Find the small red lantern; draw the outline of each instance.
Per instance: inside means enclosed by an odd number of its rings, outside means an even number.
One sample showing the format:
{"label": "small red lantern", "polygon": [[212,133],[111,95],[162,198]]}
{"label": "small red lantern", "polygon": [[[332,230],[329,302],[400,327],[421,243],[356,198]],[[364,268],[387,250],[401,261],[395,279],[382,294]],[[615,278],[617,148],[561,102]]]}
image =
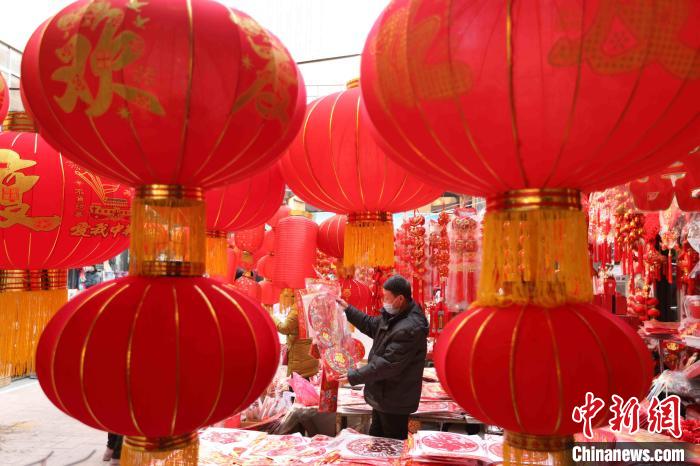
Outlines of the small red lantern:
{"label": "small red lantern", "polygon": [[[49,324],[41,338],[37,353],[37,372],[42,388],[51,401],[64,412],[97,429],[150,439],[148,443],[157,443],[157,439],[171,437],[170,443],[190,439],[200,427],[225,419],[247,407],[269,384],[276,370],[279,356],[278,336],[271,319],[258,303],[234,290],[232,285],[205,278],[162,278],[128,277],[102,284],[80,294],[63,308]],[[202,364],[212,369],[203,372]]]}
{"label": "small red lantern", "polygon": [[265,280],[260,283],[261,291],[261,301],[263,305],[267,306],[271,306],[278,303],[280,299],[281,289],[274,286],[271,281]]}
{"label": "small red lantern", "polygon": [[275,245],[274,249],[275,263],[273,274],[273,284],[280,288],[305,289],[305,279],[311,275],[316,255],[316,243],[318,226],[313,221],[302,216],[290,216],[279,221],[275,230]]}
{"label": "small red lantern", "polygon": [[327,255],[340,259],[344,257],[344,247],[345,229],[347,222],[347,216],[343,215],[336,215],[324,221],[319,225],[318,240],[318,248]]}
{"label": "small red lantern", "polygon": [[361,311],[367,312],[371,302],[371,291],[367,285],[353,278],[340,278],[338,281],[340,285],[342,297],[345,301]]}
{"label": "small red lantern", "polygon": [[234,281],[233,286],[236,290],[252,299],[256,302],[261,302],[262,292],[260,284],[254,279],[246,275],[243,275]]}
{"label": "small red lantern", "polygon": [[291,210],[288,206],[284,205],[278,208],[276,215],[275,213],[267,222],[270,227],[274,229],[277,225],[280,220],[287,217],[291,216]]}
{"label": "small red lantern", "polygon": [[248,230],[237,231],[234,235],[234,240],[236,247],[242,251],[241,265],[248,271],[250,271],[254,268],[255,262],[254,253],[260,249],[263,243],[265,232],[264,224]]}

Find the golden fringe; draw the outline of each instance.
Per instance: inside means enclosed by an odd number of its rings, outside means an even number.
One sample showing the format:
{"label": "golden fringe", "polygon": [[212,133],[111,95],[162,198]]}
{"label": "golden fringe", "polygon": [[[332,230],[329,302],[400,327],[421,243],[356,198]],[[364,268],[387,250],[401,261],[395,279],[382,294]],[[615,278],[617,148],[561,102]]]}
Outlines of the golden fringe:
{"label": "golden fringe", "polygon": [[28,375],[35,372],[35,360],[36,348],[40,336],[49,321],[54,315],[68,300],[68,293],[67,288],[55,290],[21,291],[0,292],[0,377],[8,376],[15,377]]}
{"label": "golden fringe", "polygon": [[344,263],[345,267],[356,266],[381,267],[392,267],[394,263],[394,234],[392,221],[348,221],[345,231],[344,256]]}
{"label": "golden fringe", "polygon": [[199,442],[197,436],[193,440],[182,446],[185,448],[161,450],[150,450],[135,447],[126,441],[123,444],[121,458],[121,466],[195,466],[198,464],[199,448]]}
{"label": "golden fringe", "polygon": [[227,258],[227,239],[224,237],[207,237],[207,252],[206,271],[209,276],[223,278],[227,276],[228,267]]}
{"label": "golden fringe", "polygon": [[[537,465],[560,466],[574,466],[572,447],[574,440],[572,437],[551,437],[552,445],[547,447],[547,442],[550,437],[542,436],[523,436],[537,443],[542,442],[544,443],[529,449],[526,441],[525,444],[518,442],[514,445],[509,440],[509,432],[506,432],[505,440],[503,446],[503,465]],[[567,444],[564,449],[558,444],[564,440]]]}
{"label": "golden fringe", "polygon": [[162,199],[144,199],[136,197],[132,205],[132,224],[130,255],[130,275],[153,275],[151,266],[155,263],[176,263],[193,264],[203,268],[206,261],[206,214],[204,201],[195,199],[166,198]]}
{"label": "golden fringe", "polygon": [[527,211],[498,211],[485,214],[483,240],[483,259],[476,306],[505,306],[513,304],[533,304],[545,307],[553,307],[572,302],[592,302],[593,294],[589,264],[586,220],[583,212],[575,210],[536,209]]}

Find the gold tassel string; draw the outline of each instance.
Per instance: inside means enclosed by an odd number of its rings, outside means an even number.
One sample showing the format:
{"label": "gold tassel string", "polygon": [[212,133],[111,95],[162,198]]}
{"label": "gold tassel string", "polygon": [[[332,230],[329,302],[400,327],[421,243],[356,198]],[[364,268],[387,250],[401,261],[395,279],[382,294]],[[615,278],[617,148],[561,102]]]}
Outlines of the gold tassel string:
{"label": "gold tassel string", "polygon": [[534,208],[526,209],[512,209],[487,212],[484,222],[482,271],[479,284],[477,306],[504,306],[512,304],[533,304],[546,307],[554,307],[570,302],[591,302],[593,296],[588,257],[587,231],[584,214],[580,209],[566,208]]}
{"label": "gold tassel string", "polygon": [[394,246],[393,225],[390,213],[362,213],[349,215],[345,231],[344,258],[344,266],[390,267],[394,266]]}
{"label": "gold tassel string", "polygon": [[150,439],[135,437],[126,437],[122,448],[121,463],[124,466],[189,466],[198,464],[199,442],[196,432],[182,436],[157,439]]}
{"label": "gold tassel string", "polygon": [[567,436],[562,437],[554,436],[537,436],[515,433],[506,431],[503,448],[503,464],[507,466],[534,465],[563,466],[574,466],[572,449],[574,441],[573,437]]}
{"label": "gold tassel string", "polygon": [[206,273],[211,277],[223,278],[227,276],[227,270],[228,266],[227,257],[227,243],[226,232],[207,232],[207,248],[206,269]]}

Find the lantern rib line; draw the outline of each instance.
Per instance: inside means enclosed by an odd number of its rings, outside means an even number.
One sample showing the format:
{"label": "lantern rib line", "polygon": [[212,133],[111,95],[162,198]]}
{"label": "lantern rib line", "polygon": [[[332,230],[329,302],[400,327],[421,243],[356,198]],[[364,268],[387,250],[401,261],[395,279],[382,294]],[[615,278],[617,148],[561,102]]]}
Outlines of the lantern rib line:
{"label": "lantern rib line", "polygon": [[[360,134],[359,119],[360,99],[360,95],[358,94],[355,111],[355,149],[356,171],[361,204],[364,211],[368,210],[364,194],[360,155]],[[381,206],[378,206],[379,209]]]}
{"label": "lantern rib line", "polygon": [[[649,43],[642,64],[639,69],[635,79],[634,83],[621,112],[614,124],[603,141],[599,145],[591,159],[595,161],[612,138],[613,134],[618,130],[628,113],[634,98],[636,95],[646,68],[644,63],[646,63],[651,53],[652,47],[651,43],[654,35],[654,29],[650,27],[648,39]],[[580,175],[587,176],[581,171],[581,165],[574,169],[569,176],[575,178]],[[584,40],[583,23],[582,25],[581,44],[579,53],[579,57],[583,57],[583,44]],[[582,65],[582,58],[579,61],[579,76]],[[616,159],[613,155],[605,158],[608,159]],[[585,12],[582,12],[582,23],[585,16]],[[655,3],[652,2],[651,8],[654,9]],[[585,11],[585,1],[582,6]],[[652,17],[657,16],[653,12]]]}
{"label": "lantern rib line", "polygon": [[[226,225],[225,229],[230,229],[231,225],[235,223],[241,215],[243,211],[247,206],[247,205],[250,200],[250,188],[252,183],[249,180],[248,185],[247,195],[242,205],[239,209],[234,218]],[[221,206],[222,208],[224,203],[224,198],[222,195]],[[225,189],[228,190],[228,188]],[[217,222],[218,225],[218,219]]]}
{"label": "lantern rib line", "polygon": [[[522,305],[512,332],[509,356],[509,384],[511,399],[511,404],[514,416],[519,427],[522,431],[526,431],[521,419],[517,404],[517,398],[515,376],[515,362],[516,350],[521,323],[526,311],[526,305]],[[495,311],[494,313],[491,315],[495,315]]]}
{"label": "lantern rib line", "polygon": [[333,146],[333,126],[336,107],[340,99],[344,96],[345,92],[338,92],[331,108],[328,126],[329,148],[329,157],[333,173],[338,187],[343,196],[347,200],[348,204],[352,204],[352,202],[347,195],[340,180],[335,163],[335,157],[336,153]]}
{"label": "lantern rib line", "polygon": [[560,352],[549,309],[544,309],[545,316],[550,334],[555,363],[555,368],[557,379],[557,383],[559,403],[559,407],[556,421],[554,431],[558,432],[561,427],[565,408],[563,378],[562,373]]}
{"label": "lantern rib line", "polygon": [[28,234],[28,240],[27,259],[27,264],[31,263],[31,258],[32,240],[33,236],[31,231],[29,231]]}
{"label": "lantern rib line", "polygon": [[[88,151],[80,144],[66,131],[62,125],[57,125],[63,135],[90,160],[107,171],[111,173],[117,178],[122,178],[120,173],[103,162]],[[60,120],[53,109],[50,100],[46,94],[45,86],[38,86],[38,88],[49,112],[55,123],[60,123]],[[46,31],[53,20],[50,20],[46,22],[38,40],[37,50],[41,51]],[[37,59],[37,64],[38,74],[41,74],[42,62]],[[26,95],[27,100],[30,101],[31,92]],[[132,183],[134,183],[140,178],[136,177],[132,179]],[[92,0],[91,4],[95,2]],[[73,149],[71,148],[71,153]],[[117,162],[121,164],[118,160]]]}
{"label": "lantern rib line", "polygon": [[[220,178],[221,174],[227,171],[236,164],[243,154],[247,153],[254,144],[255,144],[262,133],[263,127],[264,126],[260,125],[257,130],[256,134],[252,137],[245,147],[244,147],[222,167],[206,177],[202,181],[203,184],[209,184],[218,183]],[[238,170],[239,172],[242,170]]]}
{"label": "lantern rib line", "polygon": [[[240,76],[238,76],[236,80],[236,84],[231,105],[225,122],[214,144],[202,163],[194,174],[195,177],[199,175],[202,171],[210,162],[214,154],[219,148],[223,140],[226,135],[234,116],[236,113],[236,103],[240,85]],[[243,46],[240,30],[237,26],[236,31],[236,37],[238,40],[239,62]],[[233,8],[227,7],[229,14],[233,13]]]}
{"label": "lantern rib line", "polygon": [[[455,330],[451,332],[449,340],[445,348],[451,348],[454,342],[459,334],[469,321],[481,313],[486,309],[482,308],[477,308],[470,311],[469,310],[464,312],[469,312],[459,324]],[[446,385],[448,383],[445,381]]]}
{"label": "lantern rib line", "polygon": [[[416,49],[408,46],[411,35],[406,33],[406,39],[407,45],[405,48],[403,60],[407,71],[407,76],[411,94],[413,97],[413,102],[424,125],[425,129],[441,152],[448,158],[455,168],[459,168],[465,175],[470,177],[477,181],[477,183],[483,183],[480,179],[470,172],[460,164],[450,151],[444,146],[437,136],[433,128],[426,119],[424,110],[420,100],[417,96],[414,80],[412,78],[413,69],[410,64],[409,57],[409,52]],[[434,169],[438,171],[461,186],[464,182],[457,175],[442,167],[426,156],[413,144],[405,134],[398,123],[388,109],[384,102],[383,97],[380,97],[386,115],[400,134],[404,140],[413,150],[420,157]],[[408,6],[409,12],[407,19],[407,24],[413,15],[413,4]],[[408,23],[406,27],[408,30]]]}
{"label": "lantern rib line", "polygon": [[[58,263],[56,268],[64,268],[64,264],[69,263],[70,259],[74,262],[81,262],[71,259],[75,254],[78,249],[84,238],[82,236],[76,245],[70,253]],[[101,245],[97,244],[89,253],[83,256],[83,261],[88,258],[93,254],[99,249]]]}
{"label": "lantern rib line", "polygon": [[[88,120],[93,131],[95,135],[104,149],[115,162],[122,167],[131,175],[133,180],[137,180],[139,181],[132,184],[139,184],[140,180],[141,178],[136,174],[132,171],[116,156],[107,143],[98,129],[93,118],[88,116]],[[122,175],[118,175],[118,179],[122,179]]]}
{"label": "lantern rib line", "polygon": [[217,230],[219,225],[224,204],[224,200],[226,199],[226,193],[230,187],[226,186],[220,188],[221,193],[222,193],[219,199],[219,206],[217,210],[217,214],[211,228],[213,230]]}
{"label": "lantern rib line", "polygon": [[7,258],[9,263],[14,267],[15,262],[13,261],[11,256],[10,255],[6,238],[5,239],[5,235],[3,235],[3,241],[5,252]]}
{"label": "lantern rib line", "polygon": [[175,170],[175,179],[180,181],[182,173],[182,168],[188,141],[192,94],[193,79],[194,71],[194,62],[195,38],[193,20],[192,0],[185,0],[188,24],[188,47],[187,82],[185,94],[185,104],[181,134],[181,149],[177,159]]}
{"label": "lantern rib line", "polygon": [[[254,343],[256,354],[260,351],[260,346],[257,340],[254,327],[245,311],[242,308],[239,302],[234,297],[227,293],[216,285],[212,285],[213,289],[220,293],[223,297],[233,304],[247,324],[251,333],[250,333]],[[239,412],[244,406],[247,400],[251,395],[254,383],[257,380],[259,368],[259,360],[256,356],[255,361],[255,369],[248,391],[241,401],[234,412]],[[236,290],[232,286],[231,289]]]}
{"label": "lantern rib line", "polygon": [[60,330],[53,346],[50,361],[50,366],[51,384],[52,388],[60,407],[65,413],[69,413],[69,411],[62,400],[56,384],[55,374],[56,370],[55,366],[56,358],[56,354],[65,330],[82,308],[91,301],[104,292],[114,287],[117,283],[113,282],[106,285],[102,288],[98,290],[93,294],[88,296],[85,300],[78,305],[66,321]]}
{"label": "lantern rib line", "polygon": [[131,419],[134,426],[141,436],[145,436],[138,422],[134,408],[133,399],[131,388],[131,376],[133,340],[137,323],[139,318],[146,298],[151,288],[151,284],[146,286],[138,304],[137,304],[130,330],[127,343],[125,379],[126,379],[126,392],[127,402]]}
{"label": "lantern rib line", "polygon": [[520,148],[520,141],[519,130],[517,120],[515,98],[514,67],[513,56],[513,19],[512,14],[513,0],[507,0],[506,35],[506,53],[508,76],[508,88],[510,112],[511,127],[514,140],[514,146],[517,164],[525,187],[530,187],[530,183],[527,176],[524,165]]}
{"label": "lantern rib line", "polygon": [[[470,355],[469,367],[473,367],[475,358],[476,348],[485,329],[496,314],[497,311],[490,309],[490,313],[481,324],[476,333],[472,345]],[[473,370],[469,372],[469,376],[470,386],[475,405],[481,412],[486,421],[490,424],[495,424],[487,414],[487,413],[482,406],[477,393]],[[461,328],[461,327],[454,333],[456,334]],[[466,323],[466,318],[463,323]]]}
{"label": "lantern rib line", "polygon": [[219,380],[219,385],[217,394],[211,409],[203,425],[207,425],[213,416],[221,397],[223,389],[225,370],[225,348],[222,329],[220,323],[217,312],[208,298],[201,288],[197,285],[193,286],[199,294],[208,310],[216,327],[220,350],[221,366]]}
{"label": "lantern rib line", "polygon": [[172,286],[175,332],[175,346],[176,350],[175,355],[176,360],[175,387],[175,400],[171,426],[171,436],[175,435],[176,425],[180,406],[181,386],[181,357],[180,312],[176,286]]}
{"label": "lantern rib line", "polygon": [[49,252],[46,256],[42,265],[46,266],[47,262],[53,257],[60,235],[63,222],[65,206],[65,189],[66,181],[65,168],[62,153],[58,151],[60,169],[61,169],[62,186],[61,193],[61,204],[60,212],[62,213],[60,218],[58,227],[56,229],[56,235],[52,246]]}
{"label": "lantern rib line", "polygon": [[[512,189],[493,169],[477,144],[459,99],[456,95],[452,95],[452,100],[460,116],[460,122],[471,147],[484,168],[488,171],[495,181],[499,182],[504,190]],[[456,74],[454,64],[454,58],[452,52],[452,8],[454,4],[453,0],[449,0],[447,10],[447,43],[448,63],[451,80],[454,83]],[[472,21],[465,29],[465,31],[469,29],[471,25],[483,8],[489,2],[484,2]],[[467,172],[460,162],[459,167],[463,172]],[[478,180],[477,185],[483,183],[482,180]],[[485,182],[482,186],[486,186]]]}
{"label": "lantern rib line", "polygon": [[85,370],[85,360],[88,346],[94,330],[99,319],[104,315],[105,311],[112,301],[120,295],[123,291],[129,287],[129,284],[125,284],[113,294],[109,296],[99,309],[97,313],[92,320],[81,349],[79,378],[80,382],[80,387],[83,404],[90,415],[97,425],[99,425],[103,430],[108,431],[110,430],[96,417],[88,400],[85,388],[84,372]]}

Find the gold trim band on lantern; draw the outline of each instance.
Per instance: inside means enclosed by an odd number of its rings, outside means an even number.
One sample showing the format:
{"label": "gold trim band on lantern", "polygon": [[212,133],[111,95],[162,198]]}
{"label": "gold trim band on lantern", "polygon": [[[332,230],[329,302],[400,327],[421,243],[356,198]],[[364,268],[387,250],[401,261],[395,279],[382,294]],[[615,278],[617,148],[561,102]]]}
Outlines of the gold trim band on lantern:
{"label": "gold trim band on lantern", "polygon": [[347,219],[348,223],[367,222],[387,222],[392,221],[391,213],[387,212],[357,212],[355,213],[348,213]]}
{"label": "gold trim band on lantern", "polygon": [[0,292],[6,292],[15,291],[19,292],[30,291],[36,291],[59,290],[67,288],[67,270],[61,269],[46,269],[42,270],[0,270]]}
{"label": "gold trim band on lantern", "polygon": [[25,132],[37,133],[38,129],[34,121],[27,112],[19,111],[9,111],[2,124],[2,126],[4,131]]}
{"label": "gold trim band on lantern", "polygon": [[194,277],[204,275],[206,268],[204,263],[183,262],[171,261],[146,261],[141,266],[139,273],[140,276],[163,277]]}
{"label": "gold trim band on lantern", "polygon": [[554,452],[566,450],[572,448],[574,443],[574,436],[545,436],[526,434],[509,431],[505,431],[504,436],[504,442],[510,446],[522,450],[545,452]]}
{"label": "gold trim band on lantern", "polygon": [[134,450],[142,452],[163,452],[182,449],[198,441],[198,436],[197,432],[191,432],[179,436],[151,438],[147,437],[132,437],[128,436],[124,438],[124,443]]}
{"label": "gold trim band on lantern", "polygon": [[212,231],[208,230],[206,233],[207,237],[210,238],[221,239],[225,239],[228,237],[228,233],[225,231],[214,230]]}
{"label": "gold trim band on lantern", "polygon": [[544,188],[540,189],[525,189],[509,191],[489,198],[487,200],[487,211],[518,211],[541,210],[581,210],[582,207],[580,191],[573,189]]}
{"label": "gold trim band on lantern", "polygon": [[360,85],[360,78],[356,78],[349,80],[346,84],[346,89],[358,88]]}
{"label": "gold trim band on lantern", "polygon": [[167,185],[154,184],[150,185],[144,185],[136,187],[136,197],[145,200],[163,200],[184,199],[200,201],[204,201],[204,190],[199,187],[190,187],[179,185]]}

